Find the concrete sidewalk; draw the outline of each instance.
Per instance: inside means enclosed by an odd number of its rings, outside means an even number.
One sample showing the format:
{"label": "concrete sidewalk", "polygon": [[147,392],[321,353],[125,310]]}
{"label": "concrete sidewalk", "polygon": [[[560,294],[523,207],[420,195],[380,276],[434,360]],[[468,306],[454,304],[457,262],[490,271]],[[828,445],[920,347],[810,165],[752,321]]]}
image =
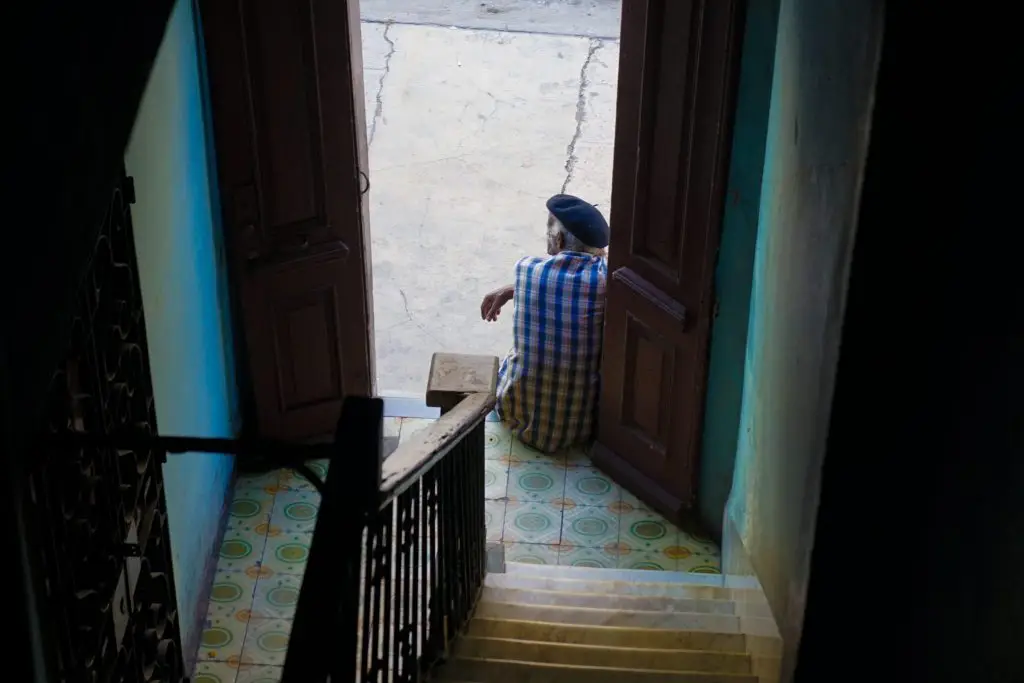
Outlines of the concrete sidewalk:
{"label": "concrete sidewalk", "polygon": [[[546,198],[564,190],[596,203],[609,215],[618,42],[604,38],[546,33],[506,32],[370,21],[363,24],[367,134],[370,145],[372,265],[378,393],[423,395],[431,354],[440,351],[503,355],[511,344],[511,305],[496,324],[480,321],[479,302],[488,291],[511,282],[513,262],[525,255],[541,255],[545,247]],[[364,19],[368,5],[381,4],[364,0]]]}

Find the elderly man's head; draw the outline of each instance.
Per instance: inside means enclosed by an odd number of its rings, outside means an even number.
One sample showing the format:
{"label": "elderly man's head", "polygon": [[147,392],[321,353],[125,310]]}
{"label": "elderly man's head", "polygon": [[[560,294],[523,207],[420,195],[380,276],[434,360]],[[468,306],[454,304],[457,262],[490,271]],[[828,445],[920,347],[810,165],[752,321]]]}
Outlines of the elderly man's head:
{"label": "elderly man's head", "polygon": [[594,255],[605,255],[609,237],[608,224],[596,207],[572,195],[559,194],[554,196],[547,201],[548,214],[547,231],[548,254],[554,255],[563,251],[579,252]]}

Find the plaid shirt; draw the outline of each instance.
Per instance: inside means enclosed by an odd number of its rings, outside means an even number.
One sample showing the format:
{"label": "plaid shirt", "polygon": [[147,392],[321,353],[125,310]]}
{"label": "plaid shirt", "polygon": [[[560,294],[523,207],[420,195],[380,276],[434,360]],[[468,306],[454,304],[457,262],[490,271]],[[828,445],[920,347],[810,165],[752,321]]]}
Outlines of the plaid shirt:
{"label": "plaid shirt", "polygon": [[583,442],[591,437],[599,387],[599,369],[604,313],[607,266],[604,258],[576,252],[562,252],[554,256],[523,258],[515,264],[513,348],[501,363],[498,377],[497,414],[521,441],[542,451],[550,452]]}

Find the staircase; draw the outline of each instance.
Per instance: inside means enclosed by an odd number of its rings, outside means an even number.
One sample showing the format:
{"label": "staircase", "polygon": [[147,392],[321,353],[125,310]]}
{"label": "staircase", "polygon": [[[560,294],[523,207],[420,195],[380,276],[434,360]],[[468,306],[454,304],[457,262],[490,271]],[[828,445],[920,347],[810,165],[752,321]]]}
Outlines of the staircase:
{"label": "staircase", "polygon": [[485,578],[482,595],[465,634],[456,642],[451,658],[439,672],[439,681],[454,683],[616,683],[627,680],[648,683],[758,683],[735,605],[720,576],[634,570],[612,570],[508,563],[504,573],[490,573]]}

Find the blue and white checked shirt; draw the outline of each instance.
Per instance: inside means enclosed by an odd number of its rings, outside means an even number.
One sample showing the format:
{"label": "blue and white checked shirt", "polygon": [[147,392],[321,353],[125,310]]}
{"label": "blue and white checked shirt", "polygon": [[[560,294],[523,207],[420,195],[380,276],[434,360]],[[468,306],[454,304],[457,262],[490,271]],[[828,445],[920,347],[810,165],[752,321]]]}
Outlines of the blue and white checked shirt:
{"label": "blue and white checked shirt", "polygon": [[607,267],[605,258],[577,252],[562,252],[554,256],[522,258],[515,264],[513,347],[499,367],[496,410],[500,418],[521,441],[542,451],[551,452],[586,441],[591,437],[599,388],[599,370],[605,303]]}

